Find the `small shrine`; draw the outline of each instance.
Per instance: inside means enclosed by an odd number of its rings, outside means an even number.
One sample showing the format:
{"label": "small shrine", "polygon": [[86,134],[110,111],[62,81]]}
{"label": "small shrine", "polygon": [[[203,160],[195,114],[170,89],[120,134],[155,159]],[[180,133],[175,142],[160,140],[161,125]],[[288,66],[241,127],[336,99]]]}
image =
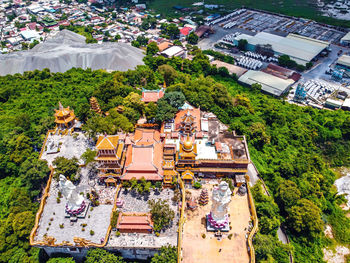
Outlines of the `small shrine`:
{"label": "small shrine", "polygon": [[207,231],[216,231],[221,230],[219,231],[225,232],[229,231],[228,205],[231,200],[231,195],[232,193],[227,182],[223,181],[218,185],[220,186],[215,187],[213,191],[212,204],[211,210],[207,217]]}
{"label": "small shrine", "polygon": [[73,127],[75,123],[75,119],[76,117],[74,113],[74,110],[70,109],[70,107],[64,108],[60,101],[59,104],[59,109],[55,111],[54,118],[55,116],[55,122],[57,125],[59,129],[68,129]]}
{"label": "small shrine", "polygon": [[208,191],[207,189],[203,189],[201,192],[199,199],[199,204],[203,206],[208,204],[209,200]]}
{"label": "small shrine", "polygon": [[141,233],[148,234],[153,232],[153,222],[151,218],[151,214],[149,213],[126,212],[121,212],[123,213],[119,213],[117,226],[116,227],[120,233]]}

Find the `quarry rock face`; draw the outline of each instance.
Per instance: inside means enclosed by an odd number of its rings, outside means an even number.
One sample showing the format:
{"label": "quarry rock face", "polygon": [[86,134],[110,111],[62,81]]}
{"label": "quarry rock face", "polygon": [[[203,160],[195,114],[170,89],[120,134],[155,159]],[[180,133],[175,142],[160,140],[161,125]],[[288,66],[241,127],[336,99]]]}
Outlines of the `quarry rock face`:
{"label": "quarry rock face", "polygon": [[144,56],[143,51],[126,43],[118,43],[114,42],[99,44],[85,44],[85,37],[68,30],[64,30],[59,32],[56,36],[41,43],[35,46],[32,50],[15,52],[8,54],[0,55],[0,75],[5,75],[9,74],[22,73],[26,71],[32,71],[36,69],[41,70],[45,68],[49,68],[51,72],[64,72],[74,67],[83,69],[90,68],[93,70],[102,69],[120,71],[125,71],[129,69],[133,69],[138,65],[144,65],[142,60]]}
{"label": "quarry rock face", "polygon": [[337,187],[338,193],[339,194],[346,194],[345,198],[348,200],[347,204],[350,208],[350,174],[347,174],[347,175],[340,178],[335,181],[335,186]]}

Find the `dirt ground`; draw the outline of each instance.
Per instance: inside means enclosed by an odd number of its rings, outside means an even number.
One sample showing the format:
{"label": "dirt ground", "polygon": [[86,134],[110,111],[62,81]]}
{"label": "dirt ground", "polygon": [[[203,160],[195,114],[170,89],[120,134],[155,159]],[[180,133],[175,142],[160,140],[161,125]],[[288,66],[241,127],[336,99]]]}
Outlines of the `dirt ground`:
{"label": "dirt ground", "polygon": [[[193,211],[186,210],[186,218],[184,226],[183,240],[182,244],[183,252],[182,262],[189,263],[202,262],[200,263],[210,262],[225,263],[223,262],[238,263],[249,263],[249,256],[247,248],[246,234],[250,217],[247,195],[241,196],[237,194],[233,196],[229,205],[230,223],[232,228],[227,234],[225,233],[221,241],[214,237],[214,233],[206,231],[205,217],[210,211],[213,185],[207,184],[202,187],[208,188],[209,198],[209,203],[205,206],[198,206],[198,210]],[[190,189],[193,197],[199,197],[201,190]],[[228,234],[232,234],[232,239],[228,239]],[[202,233],[206,235],[204,239]]]}

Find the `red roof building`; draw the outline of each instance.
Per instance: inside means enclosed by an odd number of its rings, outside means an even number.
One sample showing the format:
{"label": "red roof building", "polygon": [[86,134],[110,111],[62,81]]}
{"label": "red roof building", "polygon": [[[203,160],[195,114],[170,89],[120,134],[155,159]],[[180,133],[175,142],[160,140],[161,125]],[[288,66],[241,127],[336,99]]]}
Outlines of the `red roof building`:
{"label": "red roof building", "polygon": [[150,213],[140,213],[131,212],[127,213],[120,213],[118,217],[118,222],[116,227],[120,233],[152,233],[153,229],[153,222],[152,222]]}
{"label": "red roof building", "polygon": [[185,27],[181,29],[180,30],[180,34],[183,36],[188,36],[193,30],[193,28],[189,27]]}
{"label": "red roof building", "polygon": [[145,90],[145,88],[142,92],[142,98],[141,100],[146,103],[152,102],[156,102],[155,103],[161,98],[164,96],[164,91],[163,89],[157,90]]}
{"label": "red roof building", "polygon": [[123,180],[130,180],[134,178],[138,180],[145,178],[146,180],[159,181],[163,179],[163,171],[162,166],[163,156],[163,146],[160,140],[160,135],[159,131],[155,130],[145,129],[136,129],[134,136],[130,138],[131,143],[128,147],[126,153],[126,158],[124,172],[121,178]]}

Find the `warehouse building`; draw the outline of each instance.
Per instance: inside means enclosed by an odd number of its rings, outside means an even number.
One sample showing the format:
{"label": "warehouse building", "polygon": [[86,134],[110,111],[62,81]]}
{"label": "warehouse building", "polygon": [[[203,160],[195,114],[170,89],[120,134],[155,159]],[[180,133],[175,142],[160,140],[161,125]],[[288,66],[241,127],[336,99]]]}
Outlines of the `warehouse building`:
{"label": "warehouse building", "polygon": [[287,55],[293,60],[302,65],[306,65],[307,63],[312,61],[324,51],[326,51],[330,44],[327,42],[293,34],[289,34],[287,37],[283,37],[276,35],[264,32],[259,32],[254,36],[243,34],[238,35],[234,40],[234,44],[238,45],[239,40],[244,39],[248,40],[247,50],[255,52],[257,45],[270,45],[276,56]]}
{"label": "warehouse building", "polygon": [[238,81],[242,83],[250,86],[253,84],[260,84],[261,86],[261,90],[264,92],[274,96],[279,97],[287,93],[290,87],[294,84],[294,80],[290,79],[284,79],[268,74],[264,72],[260,71],[249,70],[238,79]]}
{"label": "warehouse building", "polygon": [[350,32],[348,32],[342,39],[341,37],[340,43],[341,45],[346,46],[350,46]]}
{"label": "warehouse building", "polygon": [[345,69],[345,70],[350,72],[350,56],[348,55],[342,55],[337,61],[336,63],[337,67],[344,69]]}

